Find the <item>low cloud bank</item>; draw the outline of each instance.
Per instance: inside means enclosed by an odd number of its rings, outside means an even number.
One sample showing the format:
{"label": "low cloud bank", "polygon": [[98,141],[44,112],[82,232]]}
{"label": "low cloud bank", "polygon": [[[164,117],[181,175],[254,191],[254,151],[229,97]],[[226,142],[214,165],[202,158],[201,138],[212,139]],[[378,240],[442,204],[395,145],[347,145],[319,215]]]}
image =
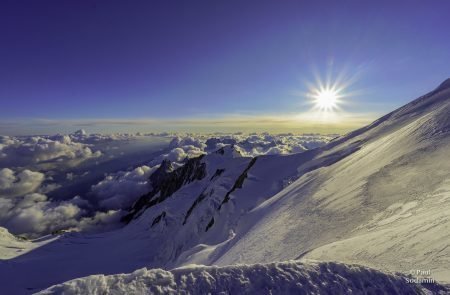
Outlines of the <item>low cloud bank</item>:
{"label": "low cloud bank", "polygon": [[84,201],[77,197],[67,201],[51,201],[46,195],[38,193],[31,193],[23,196],[12,198],[0,198],[0,223],[10,231],[17,235],[23,235],[32,238],[53,232],[63,229],[68,230],[91,230],[95,227],[109,228],[114,226],[120,217],[120,213],[117,211],[97,212],[91,216],[87,216],[87,211],[79,206]]}
{"label": "low cloud bank", "polygon": [[64,166],[75,166],[88,159],[102,156],[101,150],[93,151],[91,145],[80,142],[74,141],[70,135],[56,135],[49,137],[36,136],[28,137],[16,137],[0,136],[0,165],[4,167],[39,167],[43,169],[47,169]]}
{"label": "low cloud bank", "polygon": [[188,136],[182,137],[178,136],[173,139],[171,143],[172,147],[182,148],[184,150],[191,150],[196,149],[200,152],[207,153],[214,151],[226,145],[234,145],[237,150],[244,156],[253,157],[261,155],[288,154],[301,152],[323,146],[337,135],[321,135],[315,134],[305,135],[283,134],[274,135],[266,133],[260,134],[252,134],[248,135],[244,134],[220,135],[206,136]]}
{"label": "low cloud bank", "polygon": [[183,165],[186,159],[209,153],[227,145],[233,145],[244,156],[255,157],[253,156],[295,153],[322,146],[334,136],[281,134],[277,135],[266,134],[196,135],[191,134],[185,135],[163,133],[156,136],[172,137],[168,151],[160,155],[143,165],[124,171],[119,171],[105,175],[104,179],[92,185],[86,196],[75,196],[71,199],[63,200],[48,197],[49,192],[61,187],[61,181],[74,181],[78,177],[73,173],[64,173],[64,180],[54,181],[54,170],[75,167],[84,161],[102,156],[102,151],[96,148],[96,144],[118,140],[130,140],[143,134],[116,134],[112,135],[88,134],[82,130],[66,135],[18,137],[0,136],[0,226],[6,227],[13,233],[31,237],[35,237],[63,229],[82,230],[92,230],[110,228],[117,226],[122,215],[139,197],[151,190],[149,177],[164,159],[170,160],[176,167]]}
{"label": "low cloud bank", "polygon": [[[114,222],[119,220],[121,212],[117,210],[109,210],[113,207],[116,208],[121,206],[107,206],[100,212],[93,208],[91,203],[78,196],[64,201],[49,198],[47,194],[52,191],[61,187],[61,184],[54,181],[55,169],[63,171],[77,166],[83,162],[102,156],[102,152],[95,148],[95,144],[117,140],[131,140],[135,135],[123,134],[104,135],[98,134],[87,134],[83,129],[74,133],[66,135],[12,137],[8,136],[0,136],[0,225],[9,229],[12,233],[32,238],[62,229],[89,230],[99,227],[112,226]],[[73,173],[68,173],[66,179],[70,181],[75,178]],[[125,188],[121,189],[126,196]],[[113,202],[115,195],[109,203]]]}
{"label": "low cloud bank", "polygon": [[34,172],[26,169],[20,172],[17,172],[8,168],[0,169],[0,196],[3,198],[8,198],[23,195],[37,190],[45,179],[45,174],[38,172]]}
{"label": "low cloud bank", "polygon": [[129,208],[138,198],[150,190],[149,177],[158,166],[150,167],[145,165],[136,168],[131,171],[121,171],[107,176],[101,181],[95,185],[93,185],[91,190],[96,199],[101,209],[112,209],[117,210]]}

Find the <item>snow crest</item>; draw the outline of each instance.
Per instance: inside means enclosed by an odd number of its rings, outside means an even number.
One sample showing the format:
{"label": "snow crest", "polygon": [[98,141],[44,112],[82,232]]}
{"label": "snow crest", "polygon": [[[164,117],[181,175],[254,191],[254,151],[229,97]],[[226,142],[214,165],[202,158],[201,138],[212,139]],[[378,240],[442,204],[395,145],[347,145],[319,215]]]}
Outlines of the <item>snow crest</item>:
{"label": "snow crest", "polygon": [[94,275],[53,286],[39,293],[44,294],[387,294],[420,294],[422,286],[408,283],[405,278],[395,275],[386,274],[372,269],[354,265],[348,265],[332,262],[312,262],[304,263],[296,261],[289,261],[280,263],[245,265],[238,265],[223,267],[190,266],[167,271],[160,269],[150,269],[142,268],[130,274],[106,275]]}

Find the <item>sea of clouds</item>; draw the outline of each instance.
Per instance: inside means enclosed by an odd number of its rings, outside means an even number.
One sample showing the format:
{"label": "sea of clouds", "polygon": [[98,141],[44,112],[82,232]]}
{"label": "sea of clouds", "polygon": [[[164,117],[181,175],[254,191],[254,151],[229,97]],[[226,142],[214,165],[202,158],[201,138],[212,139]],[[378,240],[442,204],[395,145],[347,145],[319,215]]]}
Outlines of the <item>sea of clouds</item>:
{"label": "sea of clouds", "polygon": [[[227,145],[232,145],[244,156],[252,157],[262,155],[286,154],[295,153],[322,146],[332,139],[333,135],[257,134],[222,134],[206,135],[184,134],[115,134],[109,135],[89,134],[82,130],[72,134],[64,135],[11,137],[7,136],[0,136],[0,226],[5,227],[14,234],[32,238],[63,230],[104,230],[120,226],[120,218],[129,207],[141,196],[152,189],[148,179],[164,158],[181,167],[186,159],[209,153]],[[55,179],[56,172],[63,173],[88,161],[95,161],[105,155],[99,147],[106,142],[130,141],[143,136],[173,137],[166,149],[143,165],[105,175],[101,181],[91,184],[89,192],[82,196],[75,195],[71,198],[62,200],[55,197],[50,198],[48,194],[57,189],[61,189],[61,183]],[[71,181],[78,176],[70,172],[65,174],[65,181]]]}

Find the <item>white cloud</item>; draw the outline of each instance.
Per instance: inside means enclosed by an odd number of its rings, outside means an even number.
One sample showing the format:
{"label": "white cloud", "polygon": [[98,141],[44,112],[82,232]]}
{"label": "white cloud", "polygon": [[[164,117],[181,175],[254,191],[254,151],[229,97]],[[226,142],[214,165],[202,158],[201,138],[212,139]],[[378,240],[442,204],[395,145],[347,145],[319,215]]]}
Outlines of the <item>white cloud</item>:
{"label": "white cloud", "polygon": [[106,212],[96,212],[91,216],[86,216],[88,212],[79,207],[89,205],[87,201],[78,197],[65,201],[55,201],[51,200],[45,195],[37,193],[34,193],[12,199],[0,198],[0,224],[16,235],[23,235],[32,238],[38,237],[58,230],[91,231],[105,230],[114,228],[118,226],[123,211],[117,210],[110,210]]}
{"label": "white cloud", "polygon": [[38,165],[45,166],[74,166],[87,159],[101,156],[101,152],[92,150],[90,145],[73,141],[69,135],[57,135],[50,137],[35,136],[31,137],[8,137],[4,136],[0,137],[1,153],[0,161],[4,166],[13,167],[30,167]]}
{"label": "white cloud", "polygon": [[152,165],[156,165],[162,162],[162,160],[167,159],[171,161],[171,162],[180,163],[186,159],[186,158],[190,158],[197,157],[201,155],[207,153],[203,150],[206,146],[204,143],[201,148],[197,146],[191,145],[185,145],[177,147],[174,147],[169,153],[161,155],[153,160],[151,162]]}
{"label": "white cloud", "polygon": [[176,136],[178,137],[174,137],[170,143],[169,146],[173,148],[184,146],[193,146],[203,150],[204,149],[206,148],[206,145],[201,139],[192,137],[190,136],[184,137],[180,137]]}
{"label": "white cloud", "polygon": [[151,167],[143,165],[145,166],[138,167],[131,171],[121,171],[107,176],[101,181],[92,187],[91,191],[95,197],[98,203],[100,208],[105,209],[115,209],[115,210],[128,208],[141,196],[149,191],[150,189],[148,181],[151,174],[157,167]]}
{"label": "white cloud", "polygon": [[[59,229],[90,230],[116,226],[118,222],[121,211],[95,212],[93,216],[86,216],[89,212],[81,208],[91,208],[92,206],[88,201],[77,196],[70,200],[62,201],[51,200],[43,193],[53,190],[58,184],[43,185],[46,176],[42,173],[25,170],[18,172],[8,168],[4,168],[0,170],[0,225],[9,229],[12,233],[23,235],[30,237],[37,237]],[[127,177],[136,181],[140,177],[147,179],[150,172],[150,168],[146,169],[141,167],[136,169]],[[115,191],[116,193],[109,202],[112,204],[119,201],[116,189],[121,186],[124,182],[119,181],[109,183],[111,191]],[[126,191],[133,191],[128,187],[122,187],[123,196],[127,196]],[[124,208],[120,205],[116,205],[117,209]]]}
{"label": "white cloud", "polygon": [[[286,154],[297,153],[322,146],[329,142],[334,136],[318,135],[319,134],[306,135],[302,135],[284,134],[276,135],[265,133],[261,134],[251,134],[247,135],[243,134],[221,135],[207,136],[199,135],[196,137],[191,135],[184,137],[178,136],[173,139],[170,146],[174,149],[164,157],[174,161],[179,161],[186,156],[183,151],[191,157],[196,156],[204,152],[212,152],[226,145],[234,145],[237,150],[244,156],[252,157],[261,155]],[[190,148],[186,148],[193,146],[197,149]]]}
{"label": "white cloud", "polygon": [[[72,172],[64,172],[69,168],[75,166],[88,159],[100,157],[101,151],[95,151],[95,143],[107,142],[115,140],[131,140],[135,135],[123,134],[104,135],[96,134],[88,134],[81,130],[72,134],[65,135],[16,137],[0,136],[0,167],[10,167],[0,169],[0,225],[5,226],[14,233],[34,237],[52,232],[59,229],[93,230],[95,228],[104,227],[106,223],[113,227],[122,213],[120,209],[128,207],[138,197],[147,191],[147,181],[152,168],[145,166],[137,168],[130,172],[124,172],[114,177],[107,178],[98,184],[95,191],[98,195],[100,208],[77,196],[71,200],[65,201],[58,200],[56,195],[50,200],[46,194],[63,186],[55,182],[59,170],[63,171],[60,175],[65,176],[62,181],[70,181],[86,174],[79,175]],[[107,212],[95,212],[98,208],[108,210]],[[109,209],[119,209],[114,211]]]}
{"label": "white cloud", "polygon": [[26,234],[33,236],[48,233],[54,230],[76,227],[77,223],[76,219],[81,215],[81,209],[75,205],[69,202],[54,203],[48,200],[46,195],[36,193],[32,193],[20,198],[20,200],[13,199],[0,199],[0,219],[2,223],[6,227],[12,232],[16,234]]}
{"label": "white cloud", "polygon": [[123,211],[119,210],[109,210],[106,212],[97,212],[91,217],[86,217],[81,219],[78,224],[78,230],[89,231],[99,231],[110,230],[116,228],[121,225],[120,220],[122,216]]}
{"label": "white cloud", "polygon": [[95,144],[103,142],[108,142],[116,140],[131,140],[133,139],[138,135],[126,133],[102,134],[95,133],[91,134],[87,133],[85,130],[81,129],[75,132],[68,135],[67,135],[72,141],[77,142],[88,144]]}
{"label": "white cloud", "polygon": [[4,168],[0,170],[0,197],[13,197],[23,195],[35,191],[41,185],[45,178],[44,174],[39,172],[35,172],[28,170],[24,170],[18,173],[8,168]]}

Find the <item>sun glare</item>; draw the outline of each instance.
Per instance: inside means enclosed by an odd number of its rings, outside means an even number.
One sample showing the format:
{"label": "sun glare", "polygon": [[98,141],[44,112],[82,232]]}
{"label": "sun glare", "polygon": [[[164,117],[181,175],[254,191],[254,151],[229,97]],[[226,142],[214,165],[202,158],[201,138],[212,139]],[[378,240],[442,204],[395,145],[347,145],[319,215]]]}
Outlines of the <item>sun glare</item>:
{"label": "sun glare", "polygon": [[339,91],[334,88],[323,88],[321,87],[317,89],[314,89],[312,94],[311,95],[313,104],[314,104],[315,109],[324,112],[330,112],[334,110],[338,109],[339,100],[341,96],[339,92]]}
{"label": "sun glare", "polygon": [[336,108],[337,106],[339,96],[337,92],[335,90],[331,89],[326,89],[316,92],[318,93],[314,96],[315,100],[315,104],[318,109],[323,110],[331,110]]}
{"label": "sun glare", "polygon": [[332,117],[338,117],[345,112],[342,108],[344,108],[350,104],[349,98],[355,95],[359,95],[361,91],[349,88],[354,88],[354,83],[359,79],[360,71],[361,70],[355,69],[351,72],[346,66],[341,71],[333,70],[331,65],[325,74],[323,72],[321,76],[319,69],[313,68],[313,80],[306,80],[307,92],[302,94],[308,99],[307,102],[311,107],[309,112],[322,119],[327,121]]}

